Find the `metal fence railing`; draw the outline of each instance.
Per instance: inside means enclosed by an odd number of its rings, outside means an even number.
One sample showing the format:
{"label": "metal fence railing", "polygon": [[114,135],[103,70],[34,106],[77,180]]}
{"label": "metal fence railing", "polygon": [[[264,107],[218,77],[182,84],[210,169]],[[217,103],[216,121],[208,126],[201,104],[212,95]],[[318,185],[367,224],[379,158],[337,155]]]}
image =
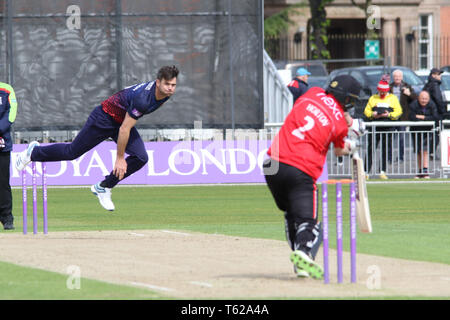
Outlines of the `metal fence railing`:
{"label": "metal fence railing", "polygon": [[[450,35],[441,35],[431,37],[431,41],[434,45],[429,55],[425,56],[425,62],[423,61],[424,57],[420,54],[422,49],[426,51],[416,35],[409,33],[401,33],[387,37],[381,35],[377,38],[380,42],[380,57],[392,57],[391,65],[402,65],[415,70],[429,67],[427,62],[431,62],[436,66],[444,66],[450,64]],[[273,60],[304,60],[311,59],[309,50],[310,44],[307,35],[305,41],[300,41],[284,36],[277,38],[265,38],[264,43],[266,49]],[[329,34],[327,48],[330,52],[331,58],[334,59],[364,58],[364,42],[367,38],[366,34],[355,34]],[[340,66],[341,68],[353,66],[350,64],[345,64]]]}
{"label": "metal fence railing", "polygon": [[263,70],[264,92],[264,122],[282,122],[293,106],[293,96],[279,75],[275,66],[266,51],[264,51],[264,66]]}
{"label": "metal fence railing", "polygon": [[[437,160],[439,153],[435,151],[438,147],[436,137],[438,133],[438,127],[435,127],[435,122],[396,122],[393,128],[393,123],[387,122],[367,122],[368,133],[361,138],[360,154],[364,161],[365,169],[367,173],[370,177],[380,175],[383,170],[388,177],[407,178],[411,178],[422,173],[418,158],[418,150],[426,150],[429,152],[424,154],[424,158],[421,163],[428,163],[428,175],[435,177],[440,176],[440,164]],[[335,157],[333,152],[330,152],[328,158],[328,171],[329,175],[334,176],[351,175],[351,166],[349,157],[341,159]],[[372,162],[371,168],[369,169],[370,158]],[[382,167],[384,162],[385,168]]]}

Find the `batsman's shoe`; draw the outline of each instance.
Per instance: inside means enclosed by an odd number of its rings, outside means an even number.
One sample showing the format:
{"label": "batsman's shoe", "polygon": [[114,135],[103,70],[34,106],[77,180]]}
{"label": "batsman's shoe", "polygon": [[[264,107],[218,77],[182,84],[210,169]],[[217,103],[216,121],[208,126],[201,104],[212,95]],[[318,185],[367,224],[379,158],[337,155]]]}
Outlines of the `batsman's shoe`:
{"label": "batsman's shoe", "polygon": [[111,189],[109,188],[105,188],[100,186],[100,182],[96,184],[91,186],[91,189],[92,193],[98,197],[99,201],[103,208],[109,211],[114,211],[115,207],[111,199]]}
{"label": "batsman's shoe", "polygon": [[309,278],[309,273],[307,271],[300,269],[298,269],[294,264],[294,272],[298,278]]}
{"label": "batsman's shoe", "polygon": [[18,171],[22,171],[31,161],[31,155],[34,148],[35,147],[40,145],[38,141],[33,141],[28,145],[27,149],[19,153],[16,159],[16,163],[15,164],[16,168]]}
{"label": "batsman's shoe", "polygon": [[323,279],[323,275],[324,273],[322,267],[313,261],[313,260],[309,255],[304,252],[300,250],[296,250],[291,254],[290,259],[292,263],[293,263],[296,268],[307,272],[311,278],[320,280]]}
{"label": "batsman's shoe", "polygon": [[14,227],[13,221],[7,221],[9,222],[4,222],[3,224],[4,230],[12,230],[16,229]]}

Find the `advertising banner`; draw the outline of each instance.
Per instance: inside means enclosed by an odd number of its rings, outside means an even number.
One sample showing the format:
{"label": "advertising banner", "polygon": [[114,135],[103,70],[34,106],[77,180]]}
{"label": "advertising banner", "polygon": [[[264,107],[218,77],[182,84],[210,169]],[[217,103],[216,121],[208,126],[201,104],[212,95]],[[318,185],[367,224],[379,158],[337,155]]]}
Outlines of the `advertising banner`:
{"label": "advertising banner", "polygon": [[[271,142],[267,140],[216,140],[209,141],[145,142],[149,160],[147,164],[137,172],[123,180],[119,184],[148,185],[210,184],[219,183],[265,183],[262,165],[267,156],[267,151]],[[113,170],[116,154],[116,143],[111,141],[102,143],[77,159],[70,161],[46,162],[48,185],[90,185],[99,182]],[[15,168],[14,164],[18,153],[25,149],[27,145],[15,144],[11,156],[11,186],[21,186],[21,175]],[[27,178],[31,183],[31,165],[26,168]],[[319,182],[328,178],[326,165]],[[37,161],[37,170],[40,177],[42,171],[41,164]]]}

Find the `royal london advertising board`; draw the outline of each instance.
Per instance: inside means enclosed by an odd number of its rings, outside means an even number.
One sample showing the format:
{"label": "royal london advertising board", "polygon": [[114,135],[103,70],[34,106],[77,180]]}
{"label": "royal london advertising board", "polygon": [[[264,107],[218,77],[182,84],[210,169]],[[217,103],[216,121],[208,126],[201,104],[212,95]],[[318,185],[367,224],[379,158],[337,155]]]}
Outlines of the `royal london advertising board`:
{"label": "royal london advertising board", "polygon": [[[267,156],[267,151],[271,143],[271,140],[220,140],[214,141],[147,142],[145,145],[149,159],[148,163],[137,172],[123,180],[120,184],[149,185],[209,184],[214,183],[264,183],[265,179],[262,170],[262,165]],[[102,180],[112,171],[116,155],[116,144],[112,142],[104,142],[80,157],[71,161],[46,162],[47,181],[48,185],[92,185]],[[11,164],[11,186],[20,186],[22,182],[20,172]],[[11,156],[11,163],[14,164],[18,153],[24,150],[28,146],[24,144],[15,144]],[[327,180],[328,174],[326,164],[322,174],[318,181]],[[31,165],[26,168],[27,178],[31,181]],[[36,163],[37,170],[39,177],[42,171],[40,163]]]}

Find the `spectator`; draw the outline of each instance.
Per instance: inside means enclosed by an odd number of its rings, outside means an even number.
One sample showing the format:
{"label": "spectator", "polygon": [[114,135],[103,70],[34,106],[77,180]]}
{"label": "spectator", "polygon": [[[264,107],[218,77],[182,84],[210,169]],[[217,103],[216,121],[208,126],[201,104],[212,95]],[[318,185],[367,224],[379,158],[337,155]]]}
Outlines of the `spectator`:
{"label": "spectator", "polygon": [[[417,99],[417,95],[409,84],[403,81],[403,72],[398,69],[393,71],[393,82],[390,83],[390,93],[394,94],[398,99],[402,108],[402,114],[399,120],[402,121],[409,121],[409,106],[413,101]],[[399,161],[403,163],[404,157],[404,133],[399,133]],[[407,127],[401,126],[396,128],[400,132],[405,132]],[[390,156],[388,160],[392,160]]]}
{"label": "spectator", "polygon": [[[436,105],[439,117],[436,122],[436,127],[439,127],[439,121],[444,119],[444,116],[446,111],[447,105],[443,98],[442,92],[440,88],[441,82],[441,76],[444,71],[433,67],[430,71],[427,82],[423,88],[423,90],[429,92],[430,98],[434,103]],[[437,134],[434,143],[434,150],[436,150],[438,146],[439,142],[439,134]]]}
{"label": "spectator", "polygon": [[[428,170],[429,154],[429,150],[433,145],[433,134],[432,127],[425,127],[411,127],[410,131],[430,131],[430,133],[416,133],[412,135],[414,152],[417,152],[417,158],[419,173],[415,178],[424,178],[429,179]],[[428,91],[421,91],[417,100],[410,105],[410,112],[409,116],[411,121],[434,121],[439,118],[439,115],[435,103],[430,98]]]}
{"label": "spectator", "polygon": [[289,90],[290,90],[293,95],[295,105],[295,101],[309,89],[308,80],[308,76],[312,74],[306,70],[308,69],[302,68],[297,69],[296,73],[296,77],[287,85]]}
{"label": "spectator", "polygon": [[10,168],[11,152],[13,145],[10,131],[16,117],[17,105],[15,93],[12,87],[8,84],[0,82],[0,220],[3,225],[4,230],[13,230],[14,226],[13,222],[14,218],[12,212],[12,195],[10,183]]}
{"label": "spectator", "polygon": [[428,77],[427,82],[422,90],[429,92],[430,98],[434,103],[436,105],[439,116],[439,120],[443,119],[446,112],[447,105],[443,98],[442,92],[440,88],[441,82],[441,76],[444,71],[436,68],[432,68]]}
{"label": "spectator", "polygon": [[[395,121],[401,116],[402,110],[399,101],[395,95],[389,93],[389,83],[382,79],[378,84],[377,89],[378,93],[371,96],[369,99],[364,111],[365,116],[367,117],[369,121]],[[382,153],[380,179],[388,179],[386,174],[387,160],[387,150],[390,150],[391,142],[391,134],[382,132],[392,131],[393,127],[386,127],[380,126],[375,128],[375,137],[376,149],[381,139],[381,155]],[[366,171],[368,175],[372,167],[373,148],[373,142],[372,144],[373,136],[369,131],[368,140],[367,160],[365,163],[367,164]]]}

